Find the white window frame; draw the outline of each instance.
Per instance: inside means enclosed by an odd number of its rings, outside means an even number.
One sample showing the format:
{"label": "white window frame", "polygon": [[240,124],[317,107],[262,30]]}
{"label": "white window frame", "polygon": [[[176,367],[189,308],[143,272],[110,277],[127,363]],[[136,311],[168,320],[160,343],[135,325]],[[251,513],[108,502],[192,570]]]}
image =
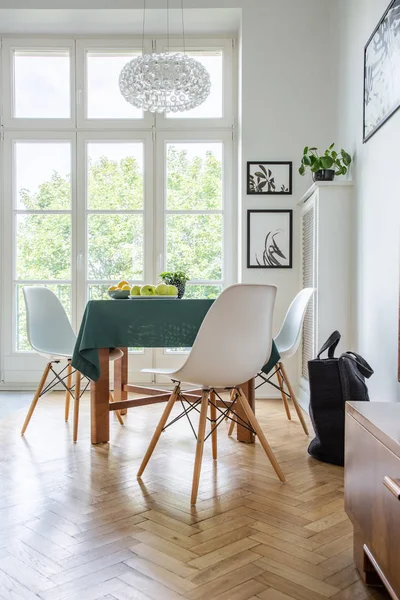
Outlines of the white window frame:
{"label": "white window frame", "polygon": [[[4,166],[3,191],[4,199],[9,198],[11,202],[4,202],[3,211],[4,225],[3,229],[4,245],[2,266],[3,270],[3,281],[9,285],[2,285],[2,353],[4,358],[3,371],[7,373],[20,370],[24,378],[29,371],[40,371],[44,362],[34,351],[18,351],[16,347],[16,332],[15,328],[17,321],[16,308],[17,310],[16,295],[17,285],[28,285],[48,283],[49,284],[71,285],[71,322],[75,329],[77,324],[76,299],[74,292],[76,285],[74,266],[76,262],[76,174],[74,166],[76,162],[76,154],[75,133],[63,131],[46,131],[16,130],[12,132],[5,132],[3,145],[4,155]],[[32,213],[48,214],[71,213],[71,280],[20,280],[16,278],[16,232],[15,227],[17,214],[31,212],[24,209],[17,210],[15,192],[15,144],[21,142],[36,142],[40,143],[68,141],[71,145],[71,205],[70,210],[54,210],[32,211]]]}
{"label": "white window frame", "polygon": [[[86,304],[88,284],[86,272],[86,175],[85,146],[87,141],[144,141],[145,153],[144,209],[145,219],[145,281],[155,281],[165,264],[165,145],[169,142],[223,141],[224,145],[223,166],[224,176],[224,270],[222,286],[226,287],[237,280],[237,201],[237,193],[233,186],[236,146],[233,133],[237,103],[233,79],[233,66],[232,39],[186,39],[187,50],[224,49],[224,90],[230,90],[224,97],[223,117],[214,119],[167,119],[160,115],[145,114],[143,119],[85,119],[84,94],[85,70],[84,55],[87,50],[129,50],[141,48],[141,39],[105,37],[70,39],[53,37],[3,38],[0,63],[2,88],[0,104],[4,136],[4,141],[0,141],[0,195],[4,200],[2,208],[3,253],[1,263],[2,272],[1,315],[0,355],[1,379],[7,382],[0,387],[30,388],[40,375],[45,360],[33,352],[16,351],[14,332],[16,322],[15,281],[13,267],[15,260],[15,248],[12,262],[10,256],[14,235],[12,229],[14,206],[5,200],[11,198],[13,189],[12,158],[13,141],[46,141],[69,140],[72,145],[71,195],[72,225],[71,302],[72,324],[76,331]],[[12,74],[13,50],[51,50],[69,49],[70,61],[71,119],[26,119],[13,117]],[[151,366],[177,366],[184,358],[161,350],[146,349],[144,354],[134,354],[135,382],[151,381],[149,376],[138,374],[135,369]],[[159,49],[165,47],[166,40],[157,40],[156,44],[147,38],[144,48],[151,53],[151,47]],[[170,51],[182,49],[182,40],[170,38]],[[197,283],[214,283],[209,280]]]}
{"label": "white window frame", "polygon": [[[188,38],[185,42],[185,51],[208,50],[221,50],[223,54],[222,118],[187,118],[179,119],[179,116],[172,118],[168,118],[161,114],[156,114],[156,129],[176,130],[181,129],[192,129],[212,130],[218,128],[232,128],[235,121],[234,117],[236,105],[234,100],[235,96],[233,85],[233,44],[232,39],[206,39]],[[166,39],[157,39],[156,44],[156,52],[165,52],[169,48],[171,52],[183,52],[183,47],[182,38],[170,38],[170,40]]]}
{"label": "white window frame", "polygon": [[[166,162],[167,155],[166,150],[167,144],[172,143],[221,142],[223,146],[223,193],[221,210],[199,210],[197,214],[213,214],[218,213],[223,215],[223,268],[222,279],[217,281],[205,280],[191,280],[191,284],[206,285],[221,285],[223,289],[233,283],[236,275],[235,262],[233,255],[236,250],[236,244],[233,234],[234,229],[236,200],[233,194],[232,184],[233,162],[233,142],[231,132],[225,130],[201,131],[165,131],[157,133],[156,152],[157,173],[156,178],[155,236],[155,250],[158,268],[156,275],[166,269],[166,214],[196,214],[196,211],[184,210],[180,211],[168,210],[166,206],[166,187],[167,183]],[[179,354],[188,354],[184,352],[171,352],[165,349],[156,349],[156,363],[158,368],[166,368],[179,365],[182,361]]]}
{"label": "white window frame", "polygon": [[[78,39],[76,42],[76,64],[77,98],[77,125],[79,129],[124,129],[127,127],[132,127],[136,130],[141,129],[151,129],[153,122],[153,118],[150,113],[144,112],[143,117],[139,118],[109,119],[96,119],[87,117],[87,83],[86,54],[91,51],[118,52],[123,52],[142,51],[142,44],[140,39],[124,38],[104,38],[102,39]],[[151,40],[145,40],[144,45],[144,53],[151,53]]]}
{"label": "white window frame", "polygon": [[[34,129],[42,131],[50,130],[71,129],[75,127],[75,99],[76,95],[75,88],[75,41],[71,39],[61,38],[4,38],[2,42],[3,98],[4,127],[27,130]],[[38,52],[42,51],[47,52],[53,50],[55,51],[66,50],[70,52],[70,118],[45,119],[41,118],[27,118],[15,117],[13,113],[14,105],[14,65],[13,63],[14,51],[29,51]]]}

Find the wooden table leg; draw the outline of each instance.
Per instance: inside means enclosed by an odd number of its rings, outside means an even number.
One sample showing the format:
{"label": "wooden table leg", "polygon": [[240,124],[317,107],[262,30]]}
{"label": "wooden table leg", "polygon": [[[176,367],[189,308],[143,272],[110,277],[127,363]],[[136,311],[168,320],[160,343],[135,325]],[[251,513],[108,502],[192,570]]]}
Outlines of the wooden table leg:
{"label": "wooden table leg", "polygon": [[[240,386],[242,388],[243,392],[247,398],[251,408],[255,413],[255,382],[254,378]],[[237,428],[237,440],[244,443],[255,443],[255,438],[254,434],[240,424],[240,421],[238,421]],[[235,410],[240,417],[247,423],[248,421],[246,416],[240,403],[236,402],[234,411]]]}
{"label": "wooden table leg", "polygon": [[96,382],[91,381],[91,440],[92,444],[104,443],[109,441],[109,422],[110,418],[109,401],[109,348],[99,349],[100,377]]}
{"label": "wooden table leg", "polygon": [[[120,359],[114,362],[114,398],[116,402],[122,401],[128,399],[128,392],[123,389],[123,386],[128,383],[128,348],[120,348],[123,352],[123,357]],[[127,412],[126,408],[120,410],[120,414],[124,416]]]}

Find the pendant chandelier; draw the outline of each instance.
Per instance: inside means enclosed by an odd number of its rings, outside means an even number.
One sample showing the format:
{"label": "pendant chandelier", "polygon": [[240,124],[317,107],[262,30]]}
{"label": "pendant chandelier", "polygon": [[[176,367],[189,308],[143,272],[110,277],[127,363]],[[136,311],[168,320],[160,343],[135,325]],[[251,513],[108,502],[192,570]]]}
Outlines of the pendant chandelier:
{"label": "pendant chandelier", "polygon": [[121,94],[129,103],[138,108],[155,113],[171,112],[175,113],[190,110],[202,104],[209,95],[211,87],[210,75],[204,66],[198,61],[186,55],[183,10],[183,0],[181,1],[182,32],[184,53],[169,53],[169,6],[167,1],[167,7],[168,51],[163,53],[144,54],[144,44],[146,0],[144,0],[143,11],[142,55],[128,62],[123,68],[119,77],[119,86]]}

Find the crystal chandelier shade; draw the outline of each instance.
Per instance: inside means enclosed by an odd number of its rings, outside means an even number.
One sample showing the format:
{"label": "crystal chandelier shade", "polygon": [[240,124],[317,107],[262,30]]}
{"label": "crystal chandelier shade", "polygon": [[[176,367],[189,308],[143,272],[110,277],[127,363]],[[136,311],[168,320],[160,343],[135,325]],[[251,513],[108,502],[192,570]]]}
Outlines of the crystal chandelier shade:
{"label": "crystal chandelier shade", "polygon": [[162,113],[167,112],[174,112],[191,110],[204,102],[210,93],[211,85],[210,75],[203,65],[196,60],[181,53],[170,54],[165,52],[160,54],[146,54],[132,60],[123,67],[119,79],[119,88],[124,98],[131,104],[146,111]]}

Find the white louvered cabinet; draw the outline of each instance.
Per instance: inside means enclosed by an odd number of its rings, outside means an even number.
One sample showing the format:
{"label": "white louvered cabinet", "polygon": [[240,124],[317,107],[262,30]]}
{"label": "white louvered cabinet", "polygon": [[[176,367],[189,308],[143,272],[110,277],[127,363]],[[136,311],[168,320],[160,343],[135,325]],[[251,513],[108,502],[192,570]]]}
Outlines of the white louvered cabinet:
{"label": "white louvered cabinet", "polygon": [[355,248],[355,236],[352,236],[353,225],[353,183],[340,182],[316,183],[310,188],[299,202],[300,209],[301,271],[301,287],[313,287],[317,290],[306,314],[303,329],[302,346],[299,354],[300,364],[300,401],[304,407],[308,408],[309,394],[308,373],[307,362],[315,357],[320,347],[332,332],[337,329],[343,337],[337,352],[351,349],[353,341],[352,324],[352,271]]}

